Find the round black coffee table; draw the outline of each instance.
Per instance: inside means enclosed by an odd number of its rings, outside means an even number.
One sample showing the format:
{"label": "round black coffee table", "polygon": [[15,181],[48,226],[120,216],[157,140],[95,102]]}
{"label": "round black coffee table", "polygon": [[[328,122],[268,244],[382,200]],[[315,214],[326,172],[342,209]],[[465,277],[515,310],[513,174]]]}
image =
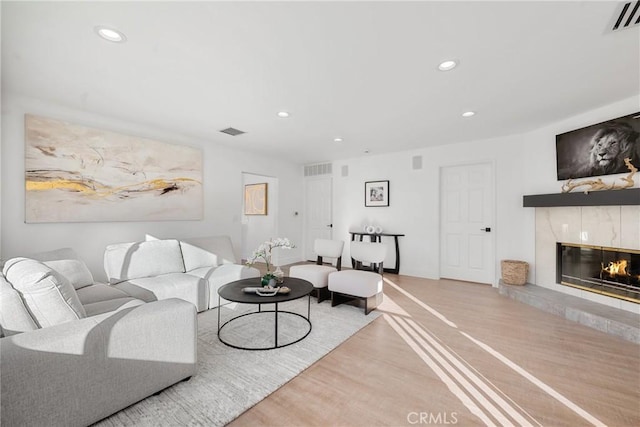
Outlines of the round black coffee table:
{"label": "round black coffee table", "polygon": [[[297,278],[286,277],[282,285],[290,288],[289,294],[278,294],[274,296],[260,296],[254,293],[247,293],[242,290],[247,287],[259,287],[260,283],[260,278],[251,278],[238,280],[224,285],[218,289],[218,339],[223,343],[230,347],[247,350],[266,350],[284,347],[298,342],[305,338],[311,331],[312,325],[310,321],[310,305],[311,293],[314,289],[312,284],[305,280]],[[273,312],[275,317],[274,345],[266,347],[245,347],[232,344],[225,340],[221,336],[221,332],[224,327],[230,323],[243,317],[266,312],[267,313]],[[308,323],[309,327],[305,334],[294,341],[279,345],[278,342],[278,314],[292,315],[300,317]],[[221,324],[220,322],[221,302],[221,298],[238,303],[258,305],[258,310],[242,314],[232,318]],[[278,305],[280,303],[295,300],[303,297],[308,296],[307,316],[284,310],[279,310]],[[262,304],[274,304],[275,308],[272,310],[262,310]]]}

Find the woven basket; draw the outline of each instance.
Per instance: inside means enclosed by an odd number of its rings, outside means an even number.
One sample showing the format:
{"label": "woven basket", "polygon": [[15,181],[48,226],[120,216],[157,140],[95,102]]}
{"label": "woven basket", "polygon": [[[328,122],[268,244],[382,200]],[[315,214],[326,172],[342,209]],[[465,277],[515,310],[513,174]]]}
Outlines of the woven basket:
{"label": "woven basket", "polygon": [[525,285],[527,278],[529,265],[527,262],[514,260],[502,260],[501,263],[502,279],[505,284],[514,285]]}

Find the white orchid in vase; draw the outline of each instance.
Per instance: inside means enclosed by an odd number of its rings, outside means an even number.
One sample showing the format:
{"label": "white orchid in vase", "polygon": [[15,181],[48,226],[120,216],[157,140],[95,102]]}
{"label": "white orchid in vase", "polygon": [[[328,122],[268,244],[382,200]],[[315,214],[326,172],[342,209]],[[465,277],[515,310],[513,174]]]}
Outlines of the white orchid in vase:
{"label": "white orchid in vase", "polygon": [[247,260],[246,264],[251,266],[261,259],[265,261],[267,273],[262,276],[262,286],[269,286],[276,278],[272,271],[272,250],[276,248],[291,249],[296,247],[288,238],[273,238],[268,240],[263,243],[252,253],[251,257]]}

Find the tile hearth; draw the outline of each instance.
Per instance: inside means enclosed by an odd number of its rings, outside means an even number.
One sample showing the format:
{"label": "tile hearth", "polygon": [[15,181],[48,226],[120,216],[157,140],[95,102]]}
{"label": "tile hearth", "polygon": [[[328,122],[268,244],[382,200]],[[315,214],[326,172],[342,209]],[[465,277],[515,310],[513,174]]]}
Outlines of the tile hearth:
{"label": "tile hearth", "polygon": [[538,286],[531,284],[527,284],[523,286],[506,285],[500,281],[498,289],[500,294],[547,312],[563,317],[589,327],[624,339],[635,343],[640,344],[640,314],[622,310]]}

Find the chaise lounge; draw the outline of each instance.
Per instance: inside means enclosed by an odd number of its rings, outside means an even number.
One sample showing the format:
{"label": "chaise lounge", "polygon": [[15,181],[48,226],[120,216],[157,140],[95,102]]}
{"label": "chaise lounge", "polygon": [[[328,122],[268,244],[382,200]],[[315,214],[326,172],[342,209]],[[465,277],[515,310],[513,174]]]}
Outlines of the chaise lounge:
{"label": "chaise lounge", "polygon": [[195,305],[176,298],[146,303],[108,285],[94,283],[90,272],[71,249],[65,249],[30,258],[15,258],[6,262],[0,278],[0,323],[2,334],[0,339],[1,425],[6,426],[44,425],[51,426],[71,426],[91,424],[195,374],[197,321]]}

